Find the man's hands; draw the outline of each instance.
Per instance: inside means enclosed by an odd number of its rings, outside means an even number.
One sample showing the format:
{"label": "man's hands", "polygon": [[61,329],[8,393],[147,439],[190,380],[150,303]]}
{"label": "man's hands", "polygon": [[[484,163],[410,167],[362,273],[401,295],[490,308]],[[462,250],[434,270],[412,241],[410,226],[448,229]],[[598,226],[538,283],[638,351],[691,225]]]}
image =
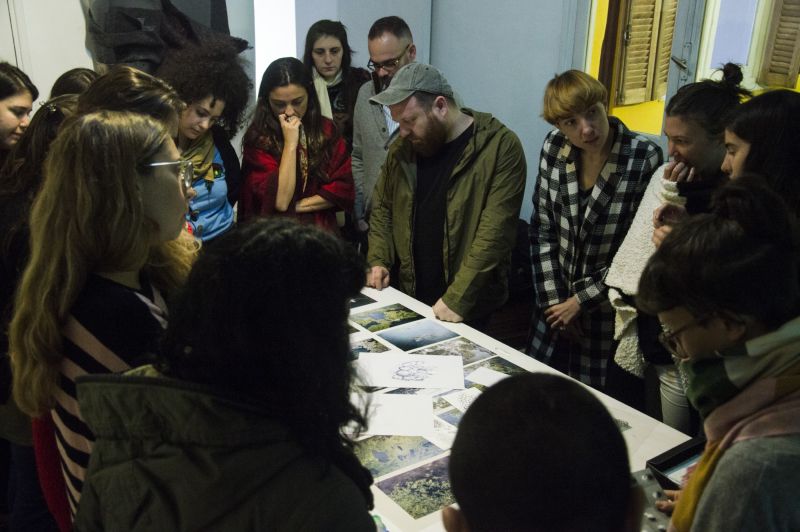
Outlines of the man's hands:
{"label": "man's hands", "polygon": [[367,273],[366,285],[373,288],[380,290],[389,286],[390,280],[390,273],[384,266],[373,266]]}
{"label": "man's hands", "polygon": [[548,308],[544,311],[548,325],[553,329],[558,330],[564,330],[569,326],[577,315],[582,311],[576,295],[573,296],[562,302]]}
{"label": "man's hands", "polygon": [[442,321],[458,323],[463,321],[463,317],[453,311],[445,304],[440,297],[437,302],[433,305],[432,309],[435,317]]}

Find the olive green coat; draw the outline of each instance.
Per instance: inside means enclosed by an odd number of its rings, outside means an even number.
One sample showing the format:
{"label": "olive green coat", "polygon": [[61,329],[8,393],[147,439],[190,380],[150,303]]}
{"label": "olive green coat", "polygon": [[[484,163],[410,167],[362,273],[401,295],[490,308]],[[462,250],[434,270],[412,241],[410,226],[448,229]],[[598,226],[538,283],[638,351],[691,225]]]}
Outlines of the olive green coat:
{"label": "olive green coat", "polygon": [[[474,118],[474,132],[453,170],[449,180],[444,232],[443,263],[447,289],[442,299],[449,308],[466,319],[483,317],[503,304],[508,296],[508,274],[511,250],[516,240],[517,225],[526,181],[526,162],[522,146],[516,135],[490,114],[461,109]],[[414,193],[416,186],[416,158],[410,142],[400,137],[391,146],[374,192],[370,222],[368,261],[369,266],[398,267],[398,288],[409,295],[415,295],[415,277],[413,259],[414,232],[425,229],[414,227]]]}
{"label": "olive green coat", "polygon": [[375,527],[364,497],[353,482],[334,466],[326,471],[309,459],[283,428],[250,406],[216,396],[198,386],[161,377],[142,376],[142,368],[125,375],[90,376],[79,379],[78,394],[82,415],[97,437],[75,522],[75,531],[199,531],[374,531]]}

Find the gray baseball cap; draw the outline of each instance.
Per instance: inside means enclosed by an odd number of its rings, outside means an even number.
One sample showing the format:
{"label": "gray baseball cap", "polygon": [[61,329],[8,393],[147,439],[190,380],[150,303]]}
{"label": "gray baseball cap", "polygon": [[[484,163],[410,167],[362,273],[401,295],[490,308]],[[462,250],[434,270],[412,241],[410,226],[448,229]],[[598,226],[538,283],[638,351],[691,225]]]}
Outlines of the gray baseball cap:
{"label": "gray baseball cap", "polygon": [[370,98],[371,101],[387,106],[399,103],[410,97],[414,92],[419,91],[455,99],[453,90],[441,72],[433,66],[414,62],[406,65],[399,69],[393,77],[389,86],[382,92]]}

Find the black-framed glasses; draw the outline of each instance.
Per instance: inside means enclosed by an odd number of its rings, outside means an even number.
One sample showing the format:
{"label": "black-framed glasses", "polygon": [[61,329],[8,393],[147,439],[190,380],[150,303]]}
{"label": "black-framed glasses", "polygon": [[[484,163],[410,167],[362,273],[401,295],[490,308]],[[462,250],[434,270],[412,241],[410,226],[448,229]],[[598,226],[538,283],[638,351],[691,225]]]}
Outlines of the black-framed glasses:
{"label": "black-framed glasses", "polygon": [[662,325],[662,331],[658,336],[658,340],[669,353],[682,360],[684,360],[688,358],[681,344],[678,339],[678,335],[692,328],[696,327],[709,320],[712,315],[702,315],[686,324],[674,331],[670,331]]}
{"label": "black-framed glasses", "polygon": [[179,169],[178,176],[185,191],[191,188],[194,177],[194,172],[193,163],[188,160],[179,160],[177,161],[171,161],[150,163],[145,166],[151,167],[166,166],[179,165]]}
{"label": "black-framed glasses", "polygon": [[389,71],[397,68],[400,62],[412,44],[410,42],[404,49],[402,53],[395,58],[381,62],[375,62],[370,59],[367,64],[368,68],[373,71],[377,71],[382,68],[385,70]]}

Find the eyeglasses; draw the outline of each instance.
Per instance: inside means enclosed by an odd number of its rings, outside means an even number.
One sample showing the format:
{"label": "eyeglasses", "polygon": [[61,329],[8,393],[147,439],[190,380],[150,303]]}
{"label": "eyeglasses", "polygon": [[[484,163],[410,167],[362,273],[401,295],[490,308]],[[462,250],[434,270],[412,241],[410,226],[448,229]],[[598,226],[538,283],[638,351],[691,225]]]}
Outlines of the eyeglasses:
{"label": "eyeglasses", "polygon": [[684,360],[688,358],[681,344],[678,339],[678,335],[692,328],[699,326],[710,318],[710,315],[702,315],[674,331],[670,331],[662,325],[662,331],[658,336],[658,340],[669,353],[682,360]]}
{"label": "eyeglasses", "polygon": [[368,68],[373,71],[377,71],[381,69],[381,68],[387,71],[390,71],[398,67],[399,64],[403,57],[411,46],[410,42],[404,49],[402,53],[395,58],[381,62],[375,62],[370,59],[367,65]]}
{"label": "eyeglasses", "polygon": [[194,172],[193,163],[188,160],[181,160],[177,161],[173,161],[150,163],[145,166],[150,167],[179,165],[178,176],[186,192],[190,188],[191,188],[194,177]]}

